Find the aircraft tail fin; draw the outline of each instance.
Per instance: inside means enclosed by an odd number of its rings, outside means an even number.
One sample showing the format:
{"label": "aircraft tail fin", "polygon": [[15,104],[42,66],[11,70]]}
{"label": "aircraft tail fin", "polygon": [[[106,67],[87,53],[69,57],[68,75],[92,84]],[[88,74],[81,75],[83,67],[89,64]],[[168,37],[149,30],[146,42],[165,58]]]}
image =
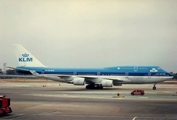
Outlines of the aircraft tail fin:
{"label": "aircraft tail fin", "polygon": [[21,66],[36,67],[46,67],[36,58],[27,50],[21,45],[17,44],[14,45],[15,50],[15,54],[17,59],[17,61],[20,67]]}

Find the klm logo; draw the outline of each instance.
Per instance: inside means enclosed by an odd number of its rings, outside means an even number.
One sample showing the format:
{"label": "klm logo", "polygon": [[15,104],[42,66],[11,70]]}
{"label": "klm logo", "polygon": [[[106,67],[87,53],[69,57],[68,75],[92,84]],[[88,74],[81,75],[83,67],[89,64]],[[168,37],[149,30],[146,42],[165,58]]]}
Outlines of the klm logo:
{"label": "klm logo", "polygon": [[21,55],[23,56],[20,58],[19,57],[19,62],[32,62],[33,60],[33,58],[29,58],[29,54],[25,54],[27,53]]}
{"label": "klm logo", "polygon": [[157,72],[159,71],[155,68],[153,68],[149,71],[152,72]]}

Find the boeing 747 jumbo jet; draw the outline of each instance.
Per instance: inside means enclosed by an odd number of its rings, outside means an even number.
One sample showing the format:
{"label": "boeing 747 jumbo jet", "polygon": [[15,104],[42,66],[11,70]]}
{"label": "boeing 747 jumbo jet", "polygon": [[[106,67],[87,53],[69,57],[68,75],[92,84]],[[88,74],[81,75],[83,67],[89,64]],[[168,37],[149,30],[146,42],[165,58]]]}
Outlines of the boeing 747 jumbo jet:
{"label": "boeing 747 jumbo jet", "polygon": [[156,90],[156,83],[164,81],[173,78],[173,74],[172,76],[169,72],[167,72],[158,66],[116,66],[112,67],[96,68],[57,68],[49,67],[44,65],[22,46],[17,44],[15,45],[15,51],[17,59],[19,66],[15,68],[13,67],[8,67],[15,69],[17,72],[25,74],[28,73],[32,74],[37,77],[41,78],[45,78],[57,81],[64,82],[76,85],[83,85],[87,84],[85,89],[92,89],[94,88],[103,89],[103,87],[122,86],[122,84],[147,84],[154,83],[153,90]]}

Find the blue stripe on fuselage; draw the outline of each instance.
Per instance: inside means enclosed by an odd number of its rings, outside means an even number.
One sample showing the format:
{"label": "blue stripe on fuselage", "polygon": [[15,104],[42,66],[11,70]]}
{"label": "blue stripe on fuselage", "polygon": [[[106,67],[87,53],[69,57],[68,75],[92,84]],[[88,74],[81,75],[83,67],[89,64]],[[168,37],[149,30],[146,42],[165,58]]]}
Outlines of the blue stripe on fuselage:
{"label": "blue stripe on fuselage", "polygon": [[[172,76],[171,74],[165,71],[159,67],[157,66],[115,66],[115,67],[97,68],[60,68],[42,67],[16,67],[18,68],[30,70],[34,70],[39,73],[42,74],[57,74],[74,75],[97,75],[120,76]],[[19,72],[18,69],[17,72]]]}

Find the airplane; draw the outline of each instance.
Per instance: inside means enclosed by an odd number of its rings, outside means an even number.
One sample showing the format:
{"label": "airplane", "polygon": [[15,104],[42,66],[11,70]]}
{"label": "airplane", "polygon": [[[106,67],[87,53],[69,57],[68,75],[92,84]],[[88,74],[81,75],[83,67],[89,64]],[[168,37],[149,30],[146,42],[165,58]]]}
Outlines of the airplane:
{"label": "airplane", "polygon": [[17,73],[26,74],[32,74],[37,77],[40,78],[45,78],[56,81],[70,83],[68,84],[81,85],[85,85],[86,83],[86,89],[103,89],[103,87],[123,86],[121,85],[124,84],[148,84],[153,83],[154,85],[152,89],[156,91],[156,84],[170,79],[173,78],[173,75],[158,66],[118,66],[99,68],[60,68],[54,67],[56,68],[46,66],[41,63],[40,61],[21,45],[17,44],[14,45],[17,59],[16,59],[19,65],[20,66],[14,67],[8,67],[14,69],[15,69]]}

